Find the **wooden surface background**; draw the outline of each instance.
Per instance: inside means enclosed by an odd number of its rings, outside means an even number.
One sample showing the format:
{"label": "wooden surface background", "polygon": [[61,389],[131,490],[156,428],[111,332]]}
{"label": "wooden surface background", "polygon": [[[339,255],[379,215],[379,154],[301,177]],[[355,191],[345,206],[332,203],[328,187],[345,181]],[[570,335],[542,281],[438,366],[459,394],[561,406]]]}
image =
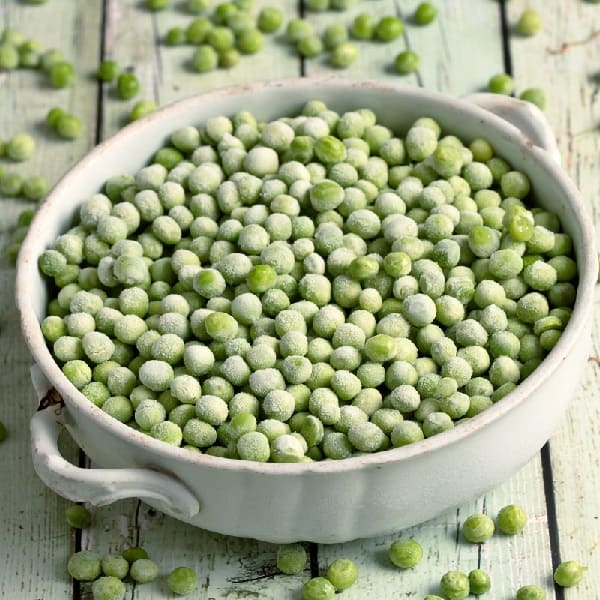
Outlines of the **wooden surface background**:
{"label": "wooden surface background", "polygon": [[[336,557],[347,556],[359,563],[360,582],[342,595],[349,600],[417,598],[436,592],[439,576],[449,569],[486,568],[492,577],[493,589],[485,598],[510,600],[518,587],[531,582],[546,587],[548,598],[588,600],[600,599],[600,367],[591,361],[566,419],[540,454],[500,488],[436,519],[402,533],[420,540],[427,556],[418,568],[403,573],[391,567],[385,556],[393,537],[359,541],[342,545],[311,547],[313,569],[322,569]],[[301,598],[300,588],[310,571],[295,577],[275,573],[275,546],[208,533],[164,516],[133,500],[93,511],[93,527],[75,536],[62,516],[68,503],[46,488],[34,475],[29,456],[28,420],[37,406],[28,379],[30,359],[21,339],[14,302],[14,268],[3,258],[0,264],[0,419],[9,427],[9,437],[0,447],[0,597],[10,600],[44,600],[90,598],[89,590],[73,585],[66,573],[65,562],[74,549],[90,549],[102,554],[119,551],[132,544],[145,546],[164,573],[181,564],[195,567],[202,585],[192,598],[207,600],[262,599],[281,600]],[[187,70],[191,47],[169,48],[159,42],[168,29],[192,19],[182,10],[183,0],[173,0],[173,8],[159,13],[146,12],[139,0],[51,0],[40,6],[22,4],[19,0],[0,0],[0,28],[13,25],[48,48],[59,48],[76,65],[77,85],[64,90],[51,90],[38,71],[0,72],[0,138],[22,131],[32,132],[39,144],[35,158],[17,168],[25,174],[40,173],[55,181],[94,144],[120,130],[134,101],[123,102],[99,86],[93,75],[101,58],[113,58],[136,73],[143,87],[140,96],[165,104],[185,96],[228,84],[255,80],[331,72],[323,59],[300,61],[278,36],[269,37],[263,53],[243,58],[234,69],[199,75]],[[491,75],[505,70],[514,74],[518,92],[530,86],[542,86],[549,94],[548,118],[556,133],[565,167],[581,191],[593,221],[600,221],[599,123],[600,5],[578,0],[434,0],[440,15],[433,25],[422,29],[408,23],[403,37],[389,45],[360,43],[360,59],[343,74],[355,78],[382,78],[459,95],[481,90]],[[508,502],[520,502],[532,516],[525,533],[513,538],[496,537],[482,546],[464,544],[456,538],[462,518],[477,510],[493,514]],[[362,0],[348,13],[305,14],[319,29],[364,10],[410,18],[418,0]],[[73,112],[86,123],[86,134],[75,142],[64,142],[51,135],[43,124],[44,113],[55,104]],[[575,590],[554,590],[551,574],[554,565],[573,558],[590,567],[584,581]],[[544,31],[534,38],[518,38],[511,29],[525,8],[538,8],[544,19]],[[394,54],[407,47],[422,55],[421,69],[414,76],[398,77],[389,68]],[[7,244],[24,201],[4,199],[0,206],[0,247]],[[151,600],[170,597],[163,582],[128,588],[128,598]],[[304,14],[302,3],[295,0],[256,0],[255,7],[280,4],[288,18]],[[66,441],[65,454],[77,462],[78,453]],[[599,354],[600,332],[596,323],[594,353]]]}

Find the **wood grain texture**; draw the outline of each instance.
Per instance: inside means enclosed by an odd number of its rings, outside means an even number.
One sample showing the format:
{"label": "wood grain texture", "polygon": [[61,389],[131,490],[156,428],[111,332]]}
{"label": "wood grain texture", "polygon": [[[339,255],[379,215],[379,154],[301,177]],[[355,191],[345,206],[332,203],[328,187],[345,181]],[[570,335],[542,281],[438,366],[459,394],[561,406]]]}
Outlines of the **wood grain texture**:
{"label": "wood grain texture", "polygon": [[[540,34],[532,38],[511,37],[511,52],[517,90],[535,86],[541,87],[548,92],[547,116],[557,136],[564,166],[580,190],[585,204],[596,226],[600,223],[600,205],[597,200],[600,183],[600,173],[598,169],[600,102],[598,94],[598,68],[597,57],[600,51],[600,8],[597,4],[564,0],[551,3],[518,1],[509,3],[509,22],[514,25],[525,8],[537,8],[543,14],[544,28]],[[589,571],[578,587],[564,591],[566,599],[597,598],[600,590],[597,578],[600,568],[600,504],[597,497],[600,486],[600,368],[597,363],[590,362],[583,381],[563,424],[552,437],[550,447],[558,527],[560,560],[577,560],[588,566]],[[600,356],[600,330],[596,318],[593,331],[593,355]],[[597,296],[596,313],[599,305]]]}
{"label": "wood grain texture", "polygon": [[[67,598],[71,596],[72,584],[65,570],[66,559],[74,547],[74,536],[64,520],[64,509],[69,503],[52,492],[35,476],[30,457],[29,420],[37,404],[29,382],[30,357],[21,337],[17,312],[14,303],[14,269],[3,257],[0,261],[0,417],[9,430],[9,437],[2,445],[0,467],[0,504],[3,516],[0,537],[0,597],[15,600]],[[37,149],[32,160],[17,165],[4,161],[0,162],[7,171],[18,171],[24,175],[43,174],[53,183],[94,144],[95,138],[97,86],[88,74],[97,67],[100,35],[101,5],[100,0],[86,0],[86,4],[63,0],[55,0],[43,6],[27,6],[13,1],[0,3],[0,30],[7,26],[18,28],[29,38],[38,39],[45,48],[59,48],[73,63],[78,75],[78,82],[72,89],[52,90],[43,74],[36,70],[20,70],[0,74],[0,138],[5,139],[19,132],[27,132],[35,137]],[[78,115],[86,125],[85,135],[73,142],[62,141],[43,124],[46,112],[55,104]],[[0,246],[4,248],[15,225],[17,214],[32,204],[20,200],[2,199],[0,211]],[[71,444],[63,448],[70,459],[77,460],[77,453]]]}

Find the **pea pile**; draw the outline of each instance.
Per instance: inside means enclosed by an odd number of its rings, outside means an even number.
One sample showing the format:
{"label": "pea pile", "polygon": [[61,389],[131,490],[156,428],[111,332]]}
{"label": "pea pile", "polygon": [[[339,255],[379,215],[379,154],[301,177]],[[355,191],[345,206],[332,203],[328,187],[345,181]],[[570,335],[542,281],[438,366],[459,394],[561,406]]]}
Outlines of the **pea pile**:
{"label": "pea pile", "polygon": [[248,112],[210,118],[200,127],[180,128],[136,175],[118,175],[105,182],[104,191],[82,202],[77,225],[64,234],[39,258],[39,268],[57,285],[41,329],[66,377],[91,401],[114,418],[167,443],[217,456],[257,461],[291,462],[343,458],[405,445],[449,430],[500,400],[535,369],[560,338],[574,304],[577,273],[570,240],[555,214],[526,204],[532,196],[527,175],[513,169],[481,138],[466,146],[428,117],[419,118],[401,137],[380,123],[369,108],[338,114],[317,100],[308,102],[299,116],[260,123]]}

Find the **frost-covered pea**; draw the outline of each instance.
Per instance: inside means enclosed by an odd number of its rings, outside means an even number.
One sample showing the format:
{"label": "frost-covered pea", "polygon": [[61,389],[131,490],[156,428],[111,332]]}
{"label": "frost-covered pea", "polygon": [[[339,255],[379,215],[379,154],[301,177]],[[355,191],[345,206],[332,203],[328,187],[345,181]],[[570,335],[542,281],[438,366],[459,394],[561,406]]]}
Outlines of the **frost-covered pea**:
{"label": "frost-covered pea", "polygon": [[294,355],[289,355],[283,361],[281,367],[281,371],[288,382],[292,384],[300,384],[308,381],[312,373],[312,366],[310,360],[304,356]]}
{"label": "frost-covered pea", "polygon": [[520,371],[518,363],[508,356],[500,356],[493,361],[489,371],[489,378],[493,385],[497,388],[506,383],[518,383],[520,379]]}
{"label": "frost-covered pea", "polygon": [[213,426],[197,418],[193,418],[186,422],[182,430],[183,436],[183,440],[187,443],[198,448],[206,448],[212,446],[217,440],[217,431]]}
{"label": "frost-covered pea", "polygon": [[289,434],[285,434],[276,438],[271,445],[271,459],[273,462],[282,463],[297,462],[301,461],[304,456],[304,449],[297,438]]}
{"label": "frost-covered pea", "polygon": [[141,366],[138,376],[142,384],[154,391],[163,391],[169,389],[174,377],[173,369],[171,365],[165,361],[155,360],[149,360]]}
{"label": "frost-covered pea", "polygon": [[202,421],[211,425],[216,426],[226,421],[229,411],[227,404],[222,398],[211,395],[204,395],[196,400],[196,414]]}
{"label": "frost-covered pea", "polygon": [[148,327],[144,320],[140,317],[133,314],[121,316],[114,324],[114,336],[121,342],[125,344],[135,344],[137,340],[143,333],[147,331]]}
{"label": "frost-covered pea", "polygon": [[538,292],[530,292],[519,299],[517,303],[517,316],[523,323],[534,323],[539,319],[545,317],[549,311],[548,302],[545,296],[544,296]]}
{"label": "frost-covered pea", "polygon": [[241,460],[249,460],[257,462],[268,462],[271,452],[269,440],[266,435],[257,431],[245,433],[238,438],[236,444],[236,448]]}
{"label": "frost-covered pea", "polygon": [[441,371],[442,377],[448,377],[455,380],[460,388],[463,386],[471,379],[473,372],[471,365],[464,359],[457,356],[446,361],[443,365]]}
{"label": "frost-covered pea", "polygon": [[499,306],[503,305],[506,295],[503,287],[498,283],[492,280],[482,280],[477,285],[473,299],[476,305],[480,308],[484,308],[492,304],[495,304]]}
{"label": "frost-covered pea", "polygon": [[351,426],[356,423],[367,422],[369,417],[360,407],[346,404],[340,407],[340,416],[338,420],[334,425],[336,430],[347,434]]}
{"label": "frost-covered pea", "polygon": [[219,341],[226,341],[236,336],[238,329],[238,324],[234,317],[224,312],[211,312],[204,320],[204,326],[208,335],[214,340]]}
{"label": "frost-covered pea", "polygon": [[538,260],[524,267],[522,275],[524,282],[531,288],[537,291],[547,291],[557,282],[557,273],[552,265],[541,260]]}
{"label": "frost-covered pea", "polygon": [[390,408],[383,408],[377,410],[371,417],[371,422],[377,425],[385,434],[389,436],[396,425],[403,421],[403,416],[400,411]]}
{"label": "frost-covered pea", "polygon": [[351,444],[358,450],[362,452],[376,452],[385,443],[386,437],[384,433],[375,423],[368,422],[356,423],[351,426],[348,431],[348,438]]}
{"label": "frost-covered pea", "polygon": [[311,205],[316,211],[321,212],[337,208],[344,201],[344,189],[337,183],[330,180],[324,180],[317,183],[311,188],[309,193]]}
{"label": "frost-covered pea", "polygon": [[403,315],[412,326],[421,327],[433,322],[436,316],[436,307],[435,303],[428,295],[418,293],[407,297],[403,301],[402,307]]}
{"label": "frost-covered pea", "polygon": [[101,363],[110,359],[114,351],[114,344],[108,336],[102,333],[94,331],[91,331],[84,334],[82,338],[82,347],[88,359],[95,363]]}
{"label": "frost-covered pea", "polygon": [[240,356],[230,356],[221,364],[220,371],[224,378],[232,384],[238,386],[244,385],[248,379],[251,371],[245,360]]}
{"label": "frost-covered pea", "polygon": [[75,359],[67,362],[63,365],[62,370],[63,373],[76,388],[81,389],[92,381],[92,371],[88,364],[84,360]]}
{"label": "frost-covered pea", "polygon": [[430,437],[451,429],[455,427],[454,422],[450,416],[444,412],[433,411],[424,418],[422,427],[425,437]]}
{"label": "frost-covered pea", "polygon": [[424,439],[424,434],[422,428],[416,421],[405,420],[395,426],[390,436],[393,447],[401,447]]}
{"label": "frost-covered pea", "polygon": [[340,417],[340,410],[338,396],[330,388],[321,387],[313,390],[310,397],[308,406],[310,413],[317,417],[324,425],[335,425],[338,421]]}
{"label": "frost-covered pea", "polygon": [[165,420],[166,416],[165,408],[158,401],[151,399],[146,399],[141,401],[135,410],[134,416],[136,422],[142,430],[150,430],[155,425]]}
{"label": "frost-covered pea", "polygon": [[264,397],[270,392],[276,390],[285,390],[285,383],[281,372],[274,368],[262,368],[254,371],[249,378],[249,384],[250,388],[254,394],[260,397]]}
{"label": "frost-covered pea", "polygon": [[127,423],[133,418],[133,408],[131,402],[127,397],[119,395],[112,396],[105,400],[101,408],[105,412],[122,423]]}
{"label": "frost-covered pea", "polygon": [[65,314],[64,321],[69,335],[79,337],[83,337],[85,334],[94,330],[95,325],[93,316],[84,312],[78,312],[66,315]]}

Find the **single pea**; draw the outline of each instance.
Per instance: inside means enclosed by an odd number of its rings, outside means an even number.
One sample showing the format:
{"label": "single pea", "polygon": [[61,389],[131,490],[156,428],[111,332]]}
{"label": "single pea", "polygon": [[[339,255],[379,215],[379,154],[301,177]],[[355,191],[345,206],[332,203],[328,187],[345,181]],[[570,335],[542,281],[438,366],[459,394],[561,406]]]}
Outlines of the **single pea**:
{"label": "single pea", "polygon": [[170,5],[171,0],[145,0],[145,5],[146,3],[147,8],[153,11],[158,11],[163,10]]}
{"label": "single pea", "polygon": [[131,564],[140,559],[147,559],[149,556],[145,549],[138,547],[131,547],[122,552],[122,556]]}
{"label": "single pea", "polygon": [[283,13],[278,7],[263,7],[260,12],[257,19],[257,26],[263,33],[272,33],[280,29],[283,23]]}
{"label": "single pea", "polygon": [[276,559],[276,566],[283,574],[293,575],[301,573],[305,569],[307,562],[307,554],[305,548],[300,544],[286,544],[288,545],[283,545],[278,548]]}
{"label": "single pea", "polygon": [[542,18],[539,12],[535,10],[530,9],[525,11],[521,14],[516,27],[517,31],[520,35],[529,37],[535,35],[541,31],[542,27]]}
{"label": "single pea", "polygon": [[147,583],[155,580],[158,575],[158,567],[155,562],[146,558],[141,558],[134,561],[131,565],[129,573],[132,579],[138,583]]}
{"label": "single pea", "polygon": [[303,585],[302,592],[303,600],[332,600],[335,595],[335,587],[329,580],[324,577],[316,577],[311,579]]}
{"label": "single pea", "polygon": [[12,70],[17,68],[19,64],[19,53],[16,47],[11,44],[7,43],[0,43],[0,71],[5,70]]}
{"label": "single pea", "polygon": [[264,45],[264,39],[260,30],[256,29],[250,29],[242,32],[237,36],[236,44],[239,51],[244,54],[254,54],[260,51]]}
{"label": "single pea", "polygon": [[557,584],[562,587],[571,587],[576,585],[580,582],[588,568],[575,561],[574,560],[563,562],[555,569],[553,578],[556,583]]}
{"label": "single pea", "polygon": [[134,73],[122,73],[118,76],[117,83],[117,90],[119,98],[123,100],[127,100],[132,98],[140,92],[140,84],[138,79]]}
{"label": "single pea", "polygon": [[394,64],[396,72],[403,75],[412,73],[419,69],[420,57],[416,52],[410,50],[406,50],[397,55]]}
{"label": "single pea", "polygon": [[18,162],[26,161],[32,157],[35,151],[35,142],[33,138],[27,134],[17,134],[8,141],[6,145],[6,155],[12,160]]}
{"label": "single pea", "polygon": [[329,565],[327,569],[326,577],[333,585],[337,592],[342,591],[352,586],[356,581],[358,577],[358,569],[355,563],[351,560],[347,558],[338,558]]}
{"label": "single pea", "polygon": [[73,85],[75,78],[75,71],[73,65],[66,61],[53,63],[48,72],[51,85],[55,88],[64,88]]}
{"label": "single pea", "polygon": [[187,38],[186,31],[181,27],[173,27],[167,31],[164,40],[165,44],[169,46],[178,46],[186,44]]}
{"label": "single pea", "polygon": [[543,89],[539,88],[528,88],[521,93],[519,97],[520,99],[531,103],[535,105],[542,110],[546,109],[547,101],[547,96]]}
{"label": "single pea", "polygon": [[469,594],[470,589],[468,575],[460,571],[449,571],[443,575],[440,581],[440,587],[442,594],[448,598],[448,600],[461,600],[467,597]]}
{"label": "single pea", "polygon": [[516,600],[546,600],[547,596],[545,590],[539,586],[535,585],[525,585],[518,589],[516,595]]}
{"label": "single pea", "polygon": [[511,504],[502,508],[499,512],[496,518],[496,525],[499,531],[508,535],[514,535],[520,533],[525,528],[528,518],[527,514],[522,507],[516,504]]}
{"label": "single pea", "polygon": [[374,35],[377,40],[384,42],[389,42],[398,38],[404,32],[404,26],[403,22],[400,18],[393,16],[385,16],[380,19],[375,28]]}
{"label": "single pea", "polygon": [[116,60],[103,60],[98,67],[98,80],[106,82],[104,83],[109,83],[113,81],[118,77],[121,72],[121,68]]}
{"label": "single pea", "polygon": [[488,573],[481,569],[475,569],[468,574],[469,582],[470,594],[477,595],[481,595],[489,591],[491,587],[491,582]]}
{"label": "single pea", "polygon": [[37,202],[46,196],[50,188],[50,184],[46,178],[42,176],[33,176],[28,178],[24,181],[22,190],[24,197],[33,202]]}
{"label": "single pea", "polygon": [[323,50],[323,44],[319,36],[314,35],[310,35],[303,38],[297,43],[297,50],[300,55],[306,58],[312,58],[318,56]]}
{"label": "single pea", "polygon": [[89,527],[91,523],[91,514],[83,505],[75,504],[68,507],[65,511],[65,516],[68,524],[72,527],[78,529],[84,529]]}
{"label": "single pea", "polygon": [[432,23],[435,19],[437,15],[437,9],[432,3],[428,2],[422,2],[417,8],[414,14],[413,21],[418,25],[424,26]]}
{"label": "single pea", "polygon": [[99,577],[96,581],[94,581],[91,588],[93,600],[123,600],[125,597],[126,588],[122,581],[118,578],[110,576]]}
{"label": "single pea", "polygon": [[80,120],[76,116],[65,113],[62,113],[56,120],[56,130],[59,135],[60,136],[66,139],[75,139],[81,136],[83,130],[83,126]]}
{"label": "single pea", "polygon": [[198,579],[194,570],[188,567],[182,567],[177,567],[171,571],[167,579],[167,584],[170,590],[175,594],[184,596],[190,594],[195,591],[198,585]]}
{"label": "single pea", "polygon": [[144,99],[137,102],[132,108],[130,115],[130,121],[134,121],[144,117],[153,112],[157,110],[157,105],[155,101],[150,99]]}
{"label": "single pea", "polygon": [[73,554],[69,559],[67,565],[67,569],[72,578],[78,581],[93,581],[99,577],[101,573],[101,562],[98,556],[91,552],[85,551],[81,551]]}
{"label": "single pea", "polygon": [[113,577],[120,579],[124,579],[127,575],[129,571],[129,564],[126,559],[119,555],[107,555],[102,559],[101,564],[102,571],[106,576]]}
{"label": "single pea", "polygon": [[389,549],[389,555],[390,559],[395,566],[405,569],[414,567],[421,562],[423,555],[423,548],[416,540],[412,539],[406,540],[398,540],[392,543]]}
{"label": "single pea", "polygon": [[358,49],[356,45],[350,42],[344,42],[334,48],[331,53],[330,62],[333,67],[342,69],[350,67],[356,60],[358,56]]}
{"label": "single pea", "polygon": [[204,44],[199,46],[192,56],[192,66],[195,72],[201,73],[214,70],[218,64],[218,55],[214,48],[206,44]]}
{"label": "single pea", "polygon": [[506,95],[511,95],[513,91],[514,87],[514,82],[510,75],[503,73],[492,76],[488,82],[488,92]]}
{"label": "single pea", "polygon": [[17,173],[7,173],[0,177],[0,196],[7,197],[18,197],[22,192],[24,181],[23,177]]}

